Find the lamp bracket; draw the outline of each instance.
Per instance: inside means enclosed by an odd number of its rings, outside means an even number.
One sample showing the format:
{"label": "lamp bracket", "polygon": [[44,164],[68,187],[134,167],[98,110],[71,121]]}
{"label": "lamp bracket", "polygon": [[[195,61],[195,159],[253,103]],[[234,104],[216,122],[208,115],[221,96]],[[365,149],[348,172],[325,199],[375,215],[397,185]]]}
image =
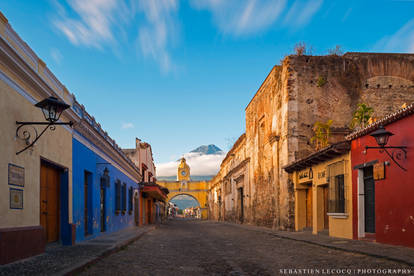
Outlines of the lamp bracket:
{"label": "lamp bracket", "polygon": [[[17,128],[16,131],[16,137],[20,139],[25,141],[26,147],[16,153],[16,155],[18,155],[28,149],[32,147],[46,131],[48,128],[52,131],[56,130],[56,125],[68,125],[72,127],[73,123],[72,121],[68,122],[24,122],[16,121]],[[46,126],[39,134],[36,128],[34,126],[36,125],[42,125]],[[32,126],[30,127],[27,126]]]}
{"label": "lamp bracket", "polygon": [[[403,167],[399,164],[397,160],[407,159],[407,153],[406,146],[384,146],[374,147],[366,146],[365,148],[366,150],[371,149],[379,149],[381,153],[382,152],[385,151],[392,161],[398,165],[402,170],[407,171],[407,169]],[[392,151],[391,153],[386,149],[391,149]]]}

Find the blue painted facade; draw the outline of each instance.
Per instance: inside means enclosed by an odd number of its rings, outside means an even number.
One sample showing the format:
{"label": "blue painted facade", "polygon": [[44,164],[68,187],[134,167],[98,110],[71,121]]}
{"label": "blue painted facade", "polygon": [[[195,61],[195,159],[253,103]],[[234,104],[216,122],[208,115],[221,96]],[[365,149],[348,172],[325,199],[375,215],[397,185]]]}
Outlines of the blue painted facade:
{"label": "blue painted facade", "polygon": [[[129,191],[130,187],[133,189],[132,196],[138,191],[138,184],[115,167],[106,160],[102,158],[75,138],[73,138],[73,162],[72,167],[73,185],[73,208],[73,222],[76,226],[76,242],[93,238],[105,233],[115,232],[127,227],[135,225],[134,214],[134,209],[139,207],[132,204],[132,211],[129,213],[129,202],[131,195]],[[116,183],[118,180],[121,184],[121,193],[120,197],[122,202],[122,185],[126,183],[126,212],[116,211]],[[101,191],[104,195],[104,232],[101,231]],[[104,183],[101,179],[104,174],[105,167],[109,172],[109,183]],[[85,190],[87,190],[87,210],[85,214]],[[87,189],[85,189],[85,182],[87,182]],[[87,223],[87,229],[84,228]]]}

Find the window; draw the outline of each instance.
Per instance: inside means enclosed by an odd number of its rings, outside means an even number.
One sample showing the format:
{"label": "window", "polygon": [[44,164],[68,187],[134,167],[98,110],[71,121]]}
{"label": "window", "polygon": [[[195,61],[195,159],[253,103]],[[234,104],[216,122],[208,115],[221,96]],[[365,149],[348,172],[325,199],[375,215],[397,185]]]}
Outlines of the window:
{"label": "window", "polygon": [[346,214],[346,188],[345,184],[346,182],[345,165],[345,161],[341,161],[332,164],[328,166],[329,192],[329,205],[328,207],[329,213],[340,214]]}
{"label": "window", "polygon": [[335,208],[335,213],[345,213],[345,198],[344,179],[344,175],[342,174],[340,175],[336,175],[335,178],[335,186],[336,194]]}
{"label": "window", "polygon": [[120,180],[116,180],[115,185],[115,208],[116,214],[120,214],[119,213],[121,209],[121,184]]}
{"label": "window", "polygon": [[129,214],[131,214],[133,210],[133,189],[131,186],[129,189],[128,197],[129,195],[128,202],[128,208]]}
{"label": "window", "polygon": [[122,213],[124,214],[126,210],[126,195],[127,197],[126,190],[126,183],[123,183],[122,188]]}

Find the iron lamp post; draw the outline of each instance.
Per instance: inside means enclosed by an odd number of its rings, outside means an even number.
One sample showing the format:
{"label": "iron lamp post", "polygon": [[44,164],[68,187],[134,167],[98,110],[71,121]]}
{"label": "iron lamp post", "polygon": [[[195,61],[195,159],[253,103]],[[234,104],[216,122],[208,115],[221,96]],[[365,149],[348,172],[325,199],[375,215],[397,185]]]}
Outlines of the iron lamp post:
{"label": "iron lamp post", "polygon": [[[32,147],[45,132],[49,127],[51,131],[55,131],[56,125],[66,125],[73,126],[73,121],[65,122],[58,122],[59,119],[63,111],[71,106],[59,100],[55,97],[49,97],[35,104],[35,106],[41,109],[44,115],[46,122],[24,122],[16,121],[17,126],[16,133],[16,137],[21,139],[26,142],[26,147],[15,153],[17,155]],[[37,129],[33,127],[35,125],[47,125],[38,135]],[[32,138],[32,134],[28,129],[23,129],[24,126],[32,126],[34,134],[33,140]]]}
{"label": "iron lamp post", "polygon": [[[393,133],[386,130],[383,126],[379,126],[379,128],[371,134],[369,135],[375,138],[375,139],[378,145],[378,147],[372,147],[366,146],[365,148],[366,150],[371,149],[378,149],[381,151],[385,151],[392,161],[398,165],[402,170],[407,171],[407,169],[406,169],[400,165],[396,159],[401,160],[402,158],[406,159],[407,157],[407,153],[406,146],[385,146],[388,144],[389,138],[389,137],[394,135]],[[393,151],[391,154],[387,149],[392,149]]]}

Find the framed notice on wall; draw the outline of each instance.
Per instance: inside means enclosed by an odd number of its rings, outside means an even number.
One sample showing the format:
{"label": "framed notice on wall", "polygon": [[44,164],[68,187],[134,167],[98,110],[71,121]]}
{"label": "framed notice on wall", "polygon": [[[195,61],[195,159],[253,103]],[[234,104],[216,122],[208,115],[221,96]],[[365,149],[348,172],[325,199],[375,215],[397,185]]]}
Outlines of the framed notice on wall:
{"label": "framed notice on wall", "polygon": [[23,209],[23,190],[18,189],[10,188],[10,209]]}
{"label": "framed notice on wall", "polygon": [[10,163],[8,165],[8,184],[17,186],[24,187],[25,179],[24,170],[25,172],[24,168]]}
{"label": "framed notice on wall", "polygon": [[385,167],[383,162],[379,163],[374,164],[373,168],[374,180],[381,180],[385,178]]}

